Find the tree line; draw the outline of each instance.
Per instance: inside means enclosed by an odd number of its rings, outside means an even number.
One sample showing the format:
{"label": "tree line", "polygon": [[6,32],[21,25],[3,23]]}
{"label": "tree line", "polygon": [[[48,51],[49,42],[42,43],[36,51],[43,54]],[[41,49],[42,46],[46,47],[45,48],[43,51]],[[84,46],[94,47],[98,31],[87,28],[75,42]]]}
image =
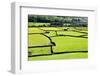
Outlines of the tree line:
{"label": "tree line", "polygon": [[87,27],[88,23],[88,18],[87,17],[83,17],[69,16],[54,16],[40,15],[28,15],[28,22],[42,23],[49,23],[51,24],[47,26],[70,26],[68,27],[73,26],[78,26],[81,27],[79,26]]}

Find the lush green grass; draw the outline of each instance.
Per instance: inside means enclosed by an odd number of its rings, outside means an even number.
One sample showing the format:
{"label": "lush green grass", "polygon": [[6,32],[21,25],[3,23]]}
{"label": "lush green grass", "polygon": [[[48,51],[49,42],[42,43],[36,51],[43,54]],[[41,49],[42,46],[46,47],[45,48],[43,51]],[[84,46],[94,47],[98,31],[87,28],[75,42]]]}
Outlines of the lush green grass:
{"label": "lush green grass", "polygon": [[33,27],[40,26],[47,26],[51,23],[36,23],[30,22],[29,21],[28,26],[35,26]]}
{"label": "lush green grass", "polygon": [[31,48],[27,49],[30,51],[28,52],[32,52],[32,55],[36,55],[43,54],[50,54],[51,52],[50,51],[50,47],[44,47],[42,48]]}
{"label": "lush green grass", "polygon": [[32,28],[28,28],[28,33],[44,33],[44,31],[38,28],[34,28],[30,27]]}
{"label": "lush green grass", "polygon": [[28,43],[29,45],[27,46],[31,46],[42,45],[48,45],[50,43],[49,39],[44,36],[40,34],[30,34],[32,35],[28,35],[28,40],[29,38]]}
{"label": "lush green grass", "polygon": [[34,57],[30,57],[27,59],[31,61],[34,60],[52,60],[65,59],[74,59],[78,58],[76,59],[88,58],[88,53],[67,53],[63,54],[58,54],[54,55],[42,56]]}
{"label": "lush green grass", "polygon": [[[87,33],[87,31],[88,30],[79,30],[81,31],[79,32],[76,32],[71,30],[74,30],[72,29],[77,30],[71,27],[68,27],[71,29],[68,31],[58,31],[57,34],[60,35],[66,35],[64,36],[56,36],[56,32],[54,32],[58,30],[62,30],[65,28],[63,27],[56,28],[54,27],[37,27],[39,28],[34,27],[34,28],[32,27],[30,28],[28,28],[28,33],[36,33],[34,34],[29,34],[28,37],[28,46],[33,46],[44,45],[48,45],[50,44],[50,40],[46,37],[40,34],[35,34],[38,33],[43,33],[48,36],[51,37],[52,41],[56,43],[56,46],[53,46],[53,51],[56,52],[60,52],[75,51],[88,51],[88,38],[78,37],[77,36],[85,35],[84,37],[88,37],[87,35],[88,34],[81,33],[80,32],[85,32]],[[68,54],[68,53],[66,54],[53,55],[45,56],[33,57],[29,57],[29,60],[44,60],[59,59],[67,59],[82,58],[87,58],[88,54],[86,53],[74,53]],[[28,52],[29,50],[32,54],[33,55],[44,54],[48,54],[52,53],[50,51],[50,47],[43,47],[41,48],[28,48]],[[45,30],[48,31],[49,29],[49,33],[45,33],[44,29]],[[54,30],[55,31],[50,31],[50,30]],[[67,26],[66,28],[68,28]]]}
{"label": "lush green grass", "polygon": [[48,31],[52,30],[57,31],[65,29],[61,27],[42,27],[40,28],[46,31],[47,31],[50,30]]}
{"label": "lush green grass", "polygon": [[82,34],[78,32],[68,31],[59,31],[56,33],[63,35],[68,35],[77,36],[82,35]]}
{"label": "lush green grass", "polygon": [[[44,36],[40,34],[30,34],[32,35],[28,35],[28,40],[29,38],[28,43],[29,45],[27,46],[38,46],[41,45],[39,46],[44,45],[49,45],[50,42],[49,39]],[[50,52],[50,47],[44,47],[42,48],[29,48],[28,51],[32,52],[32,55],[45,54],[49,54]]]}
{"label": "lush green grass", "polygon": [[85,51],[89,49],[87,49],[88,47],[87,39],[85,38],[69,37],[55,37],[54,36],[53,41],[55,41],[56,45],[53,49],[55,49],[53,50],[57,52],[66,51]]}

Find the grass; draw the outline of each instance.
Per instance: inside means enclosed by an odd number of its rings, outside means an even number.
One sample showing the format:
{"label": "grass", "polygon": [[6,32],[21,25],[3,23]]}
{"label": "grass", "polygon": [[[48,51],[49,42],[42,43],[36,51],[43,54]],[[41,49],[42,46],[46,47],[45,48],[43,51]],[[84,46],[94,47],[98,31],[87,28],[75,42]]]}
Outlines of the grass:
{"label": "grass", "polygon": [[53,50],[57,52],[66,51],[84,51],[88,50],[87,47],[88,49],[87,45],[88,47],[87,39],[86,38],[82,38],[70,37],[55,37],[54,36],[53,41],[55,41],[56,45],[53,49],[55,49]]}
{"label": "grass", "polygon": [[[29,29],[28,27],[28,46],[33,46],[44,45],[48,45],[50,44],[50,40],[46,37],[40,34],[35,34],[36,33],[43,33],[51,38],[54,43],[55,41],[56,46],[53,46],[53,51],[56,52],[61,52],[76,51],[88,51],[88,38],[83,38],[84,37],[88,37],[87,34],[82,33],[73,31],[73,29],[75,30],[74,28],[70,27],[69,26],[70,30],[68,31],[60,31],[57,30],[62,30],[65,28],[63,27],[56,28],[54,27],[37,27],[39,28],[34,27],[30,27]],[[48,60],[63,59],[71,59],[82,58],[86,58],[88,57],[88,53],[66,53],[64,54],[57,54],[45,56],[32,57],[28,57],[28,60]],[[50,47],[44,47],[40,48],[28,48],[28,51],[32,53],[32,55],[44,54],[48,54],[52,53],[50,51]],[[58,31],[57,33],[59,35],[63,35],[61,36],[56,36],[55,30],[56,31]],[[82,32],[86,32],[87,33],[86,27],[85,30],[81,30]],[[45,31],[48,31],[49,29],[49,33],[45,33]],[[81,36],[81,35],[85,35],[82,37]],[[50,31],[50,30],[54,30],[54,31]],[[34,34],[30,34],[30,33],[34,33]],[[66,28],[68,28],[67,26]]]}
{"label": "grass", "polygon": [[32,28],[28,28],[28,33],[44,33],[44,31],[38,28],[34,28],[30,27]]}
{"label": "grass", "polygon": [[43,45],[45,45],[49,44],[50,40],[49,42],[49,39],[44,36],[40,34],[30,34],[32,35],[28,35],[28,40],[29,38],[28,43],[29,45],[28,46]]}
{"label": "grass", "polygon": [[51,52],[50,51],[50,47],[45,47],[41,48],[29,48],[29,51],[32,52],[32,55],[45,54],[50,54]]}
{"label": "grass", "polygon": [[33,57],[29,57],[28,59],[29,61],[36,60],[53,60],[66,59],[74,59],[78,58],[76,59],[88,58],[88,53],[68,53],[64,54],[60,54],[54,55],[43,56]]}
{"label": "grass", "polygon": [[49,23],[36,23],[30,22],[29,21],[28,26],[44,26],[42,25],[47,26],[51,24]]}
{"label": "grass", "polygon": [[[40,34],[30,34],[32,35],[28,35],[28,40],[29,38],[28,43],[29,45],[27,46],[33,46],[44,45],[48,45],[50,43],[49,39]],[[42,48],[29,48],[28,51],[32,52],[32,55],[43,54],[49,54],[50,52],[50,47],[44,47]]]}

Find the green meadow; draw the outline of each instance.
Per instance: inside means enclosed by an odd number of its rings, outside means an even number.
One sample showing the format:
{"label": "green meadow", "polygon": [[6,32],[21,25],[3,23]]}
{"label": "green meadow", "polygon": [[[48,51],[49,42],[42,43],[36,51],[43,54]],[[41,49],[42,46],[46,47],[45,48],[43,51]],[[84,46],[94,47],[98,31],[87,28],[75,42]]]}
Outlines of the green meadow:
{"label": "green meadow", "polygon": [[77,59],[88,58],[88,17],[74,16],[62,16],[46,15],[34,15],[30,14],[29,16],[28,14],[28,59],[29,61],[38,60],[51,60],[68,59]]}
{"label": "green meadow", "polygon": [[[28,55],[29,55],[28,59],[29,61],[36,60],[52,60],[63,59],[67,59],[86,58],[88,57],[88,32],[87,27],[75,27],[77,28],[73,27],[28,27]],[[53,43],[54,41],[55,45],[56,46],[52,46],[52,51],[53,49],[54,54],[51,54],[51,47],[48,45],[51,45],[51,43],[49,39],[48,38],[49,36]],[[29,23],[29,26],[36,25],[38,25],[36,26],[43,24],[41,23],[37,23],[39,24],[33,23]],[[33,46],[45,46],[43,47],[35,47]],[[45,23],[43,25],[45,24],[46,25],[50,23]],[[64,29],[68,29],[69,30],[64,30]],[[34,47],[32,48],[31,46],[32,46]],[[44,47],[47,46],[49,47]],[[58,53],[60,54],[55,54]],[[31,48],[29,48],[30,46]],[[60,53],[61,51],[61,55]],[[45,35],[47,36],[44,36]],[[41,56],[38,56],[39,55]]]}

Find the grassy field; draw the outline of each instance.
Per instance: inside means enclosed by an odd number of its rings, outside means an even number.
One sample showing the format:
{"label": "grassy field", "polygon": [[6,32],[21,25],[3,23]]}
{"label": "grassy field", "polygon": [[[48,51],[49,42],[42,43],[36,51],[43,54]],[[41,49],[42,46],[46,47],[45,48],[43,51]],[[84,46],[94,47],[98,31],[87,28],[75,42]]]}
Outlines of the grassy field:
{"label": "grassy field", "polygon": [[28,26],[32,27],[30,26],[42,26],[42,25],[46,26],[50,24],[51,23],[36,23],[30,22],[29,21]]}
{"label": "grassy field", "polygon": [[[29,27],[28,30],[28,47],[33,46],[37,46],[50,45],[50,41],[47,37],[43,36],[45,35],[49,37],[51,38],[52,42],[53,42],[57,45],[52,47],[53,48],[53,52],[55,53],[64,52],[72,52],[72,53],[56,54],[44,56],[36,56],[35,58],[34,55],[49,54],[51,54],[50,47],[40,47],[32,48],[28,48],[28,52],[31,52],[31,54],[33,57],[28,57],[28,60],[32,61],[33,60],[48,60],[63,59],[71,59],[82,58],[86,58],[88,57],[88,53],[86,52],[79,52],[82,51],[88,51],[88,32],[86,27],[81,27],[83,28],[77,27],[78,28],[68,27],[57,27],[59,28],[55,27]],[[68,30],[66,31],[63,30],[66,29],[68,28]],[[73,52],[73,51],[78,51],[74,53]],[[44,35],[42,35],[43,33]],[[31,23],[30,24],[31,26]]]}
{"label": "grassy field", "polygon": [[35,60],[52,60],[65,59],[75,59],[79,58],[77,59],[87,58],[88,57],[88,53],[68,53],[70,54],[67,53],[65,54],[54,55],[44,56],[32,57],[29,58],[30,61]]}

